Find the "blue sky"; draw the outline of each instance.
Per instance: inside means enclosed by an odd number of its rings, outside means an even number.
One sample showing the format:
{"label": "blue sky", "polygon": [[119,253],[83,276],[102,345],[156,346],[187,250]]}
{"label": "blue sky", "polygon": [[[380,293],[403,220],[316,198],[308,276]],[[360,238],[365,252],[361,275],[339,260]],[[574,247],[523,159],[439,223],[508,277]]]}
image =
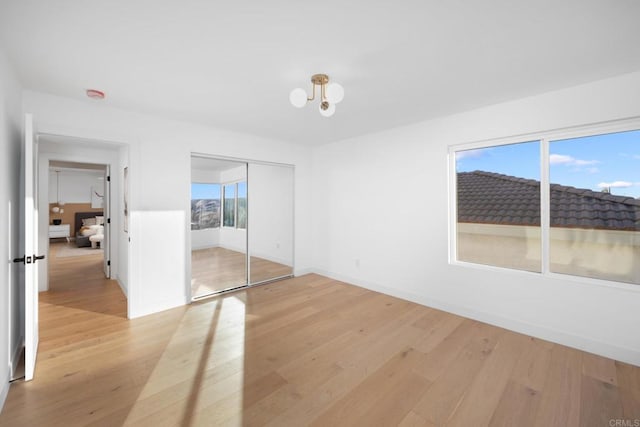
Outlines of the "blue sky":
{"label": "blue sky", "polygon": [[220,184],[215,184],[192,183],[191,188],[191,200],[204,199],[220,199]]}
{"label": "blue sky", "polygon": [[[610,189],[612,194],[630,196],[636,198],[640,197],[640,131],[634,131],[571,139],[550,142],[550,181],[554,183],[599,191],[606,187]],[[457,171],[461,172],[477,170],[483,170],[532,179],[540,180],[540,164],[539,143],[535,141],[526,143],[458,152],[457,159]]]}

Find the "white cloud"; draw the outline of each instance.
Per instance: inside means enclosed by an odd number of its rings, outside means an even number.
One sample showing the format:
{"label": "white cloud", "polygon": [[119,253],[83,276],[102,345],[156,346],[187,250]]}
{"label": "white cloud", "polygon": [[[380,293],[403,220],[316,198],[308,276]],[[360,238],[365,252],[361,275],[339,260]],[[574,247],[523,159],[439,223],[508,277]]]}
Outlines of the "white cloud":
{"label": "white cloud", "polygon": [[566,155],[552,154],[550,154],[549,160],[550,164],[571,164],[574,160],[574,158],[570,156]]}
{"label": "white cloud", "polygon": [[601,163],[597,160],[591,160],[577,159],[573,157],[568,155],[554,154],[550,154],[549,161],[551,165],[558,165],[576,166],[578,167],[583,166],[587,166],[596,164]]}
{"label": "white cloud", "polygon": [[592,174],[594,174],[599,173],[599,169],[596,167],[590,167],[592,168],[588,168],[587,171],[588,172]]}
{"label": "white cloud", "polygon": [[470,150],[460,151],[456,152],[456,161],[459,161],[465,158],[474,158],[481,157],[486,151],[486,149],[474,149]]}
{"label": "white cloud", "polygon": [[601,162],[598,161],[596,160],[585,160],[575,159],[573,164],[577,166],[582,166],[593,165]]}
{"label": "white cloud", "polygon": [[640,155],[633,155],[632,157],[635,159],[640,160]]}
{"label": "white cloud", "polygon": [[608,183],[606,182],[602,182],[597,185],[600,188],[627,188],[633,186],[634,184],[630,182],[626,181],[615,181],[613,182]]}

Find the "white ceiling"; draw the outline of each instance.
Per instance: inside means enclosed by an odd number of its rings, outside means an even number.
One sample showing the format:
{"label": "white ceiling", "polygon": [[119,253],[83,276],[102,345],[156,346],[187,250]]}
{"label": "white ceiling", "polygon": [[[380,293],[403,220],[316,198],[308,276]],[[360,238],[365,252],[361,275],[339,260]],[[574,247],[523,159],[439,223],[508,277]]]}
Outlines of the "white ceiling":
{"label": "white ceiling", "polygon": [[[248,1],[176,0],[109,0],[2,0],[0,7],[0,40],[26,88],[93,102],[83,96],[87,87],[106,91],[106,105],[213,125],[219,127],[307,144],[327,142],[634,71],[640,70],[640,0],[522,0],[446,1],[426,0],[366,1],[362,0],[313,2],[297,0]],[[329,119],[319,116],[316,103],[297,110],[288,103],[288,94],[295,86],[310,89],[309,77],[315,73],[326,73],[345,87],[346,97]]]}
{"label": "white ceiling", "polygon": [[222,172],[236,168],[245,165],[246,167],[246,163],[219,159],[202,157],[192,156],[191,161],[191,165],[192,169],[202,170],[209,171],[218,172]]}

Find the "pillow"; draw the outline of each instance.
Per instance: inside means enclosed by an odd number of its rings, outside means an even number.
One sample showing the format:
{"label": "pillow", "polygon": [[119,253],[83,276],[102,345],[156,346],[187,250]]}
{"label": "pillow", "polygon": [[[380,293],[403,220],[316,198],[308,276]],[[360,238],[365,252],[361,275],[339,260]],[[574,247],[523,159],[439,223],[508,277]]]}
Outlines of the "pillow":
{"label": "pillow", "polygon": [[85,226],[96,225],[96,218],[84,218],[86,219],[82,219],[82,225]]}
{"label": "pillow", "polygon": [[103,225],[104,223],[104,216],[97,216],[95,217],[96,221],[96,224],[99,225]]}

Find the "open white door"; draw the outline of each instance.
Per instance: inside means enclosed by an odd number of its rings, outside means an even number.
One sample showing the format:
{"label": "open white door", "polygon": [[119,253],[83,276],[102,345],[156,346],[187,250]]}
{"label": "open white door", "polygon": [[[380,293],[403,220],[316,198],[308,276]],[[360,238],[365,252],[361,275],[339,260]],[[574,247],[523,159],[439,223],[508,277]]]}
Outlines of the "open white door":
{"label": "open white door", "polygon": [[110,170],[110,166],[106,165],[104,177],[104,193],[103,202],[104,224],[103,240],[101,243],[104,255],[104,271],[106,279],[111,277],[110,270],[110,246],[111,230],[110,195],[111,187]]}
{"label": "open white door", "polygon": [[44,259],[44,255],[38,256],[38,223],[37,200],[37,171],[36,162],[37,158],[36,145],[34,140],[33,119],[32,115],[28,114],[25,117],[24,178],[24,239],[25,256],[21,260],[25,266],[24,282],[25,298],[25,381],[33,380],[39,338],[38,329],[38,270],[36,266],[37,260]]}

